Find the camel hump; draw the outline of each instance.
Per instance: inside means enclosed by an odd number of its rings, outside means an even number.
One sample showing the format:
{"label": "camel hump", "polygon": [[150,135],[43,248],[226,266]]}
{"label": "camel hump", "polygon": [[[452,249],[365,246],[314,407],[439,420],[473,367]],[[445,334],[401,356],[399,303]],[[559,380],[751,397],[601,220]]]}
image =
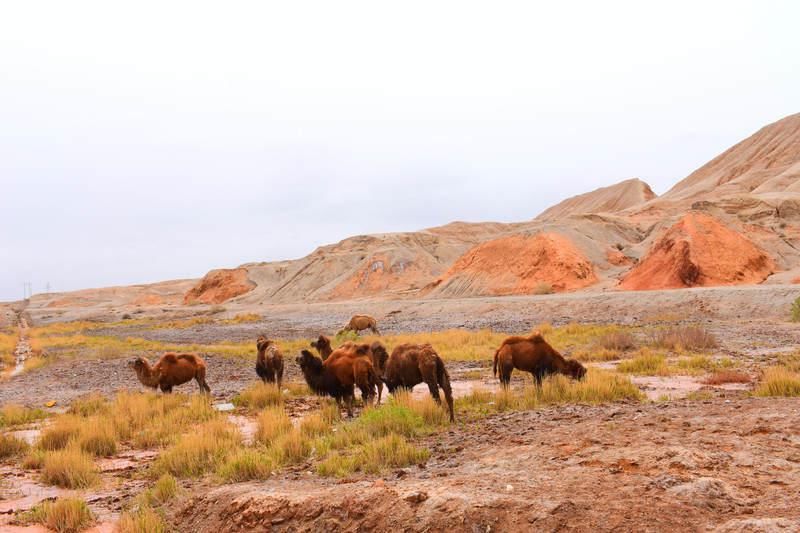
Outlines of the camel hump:
{"label": "camel hump", "polygon": [[161,363],[173,364],[177,363],[179,357],[186,355],[184,354],[177,354],[173,352],[168,352],[163,354],[159,361]]}
{"label": "camel hump", "polygon": [[538,331],[533,332],[529,338],[530,341],[536,343],[542,343],[546,341],[540,331],[536,330]]}

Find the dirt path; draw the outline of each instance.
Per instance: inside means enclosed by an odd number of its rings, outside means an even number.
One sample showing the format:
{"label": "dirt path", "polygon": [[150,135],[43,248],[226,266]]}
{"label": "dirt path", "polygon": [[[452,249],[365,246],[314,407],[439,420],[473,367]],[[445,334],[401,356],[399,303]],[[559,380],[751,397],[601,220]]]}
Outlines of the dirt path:
{"label": "dirt path", "polygon": [[721,531],[798,531],[800,523],[800,399],[745,399],[661,404],[556,407],[537,411],[505,414],[459,426],[426,440],[433,453],[425,468],[400,469],[381,478],[364,476],[345,484],[307,474],[307,467],[265,483],[238,484],[195,491],[196,496],[177,506],[172,518],[187,530],[250,531],[390,530],[397,531],[519,531],[523,530],[626,531],[710,530]]}
{"label": "dirt path", "polygon": [[25,362],[32,354],[28,332],[29,329],[27,321],[23,313],[18,313],[18,319],[19,339],[15,348],[15,366],[9,374],[11,378],[22,373],[24,369]]}

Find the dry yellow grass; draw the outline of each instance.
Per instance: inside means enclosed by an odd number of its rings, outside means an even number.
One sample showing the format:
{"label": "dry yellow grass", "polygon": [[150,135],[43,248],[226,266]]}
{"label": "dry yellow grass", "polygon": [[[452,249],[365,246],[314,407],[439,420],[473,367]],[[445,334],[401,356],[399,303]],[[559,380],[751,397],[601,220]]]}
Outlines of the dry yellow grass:
{"label": "dry yellow grass", "polygon": [[151,474],[160,475],[167,473],[179,478],[192,477],[198,477],[215,470],[229,458],[241,446],[241,438],[238,432],[232,425],[222,420],[212,420],[194,428],[192,432],[181,436],[175,444],[163,452],[152,465]]}
{"label": "dry yellow grass", "polygon": [[14,404],[5,404],[0,409],[0,427],[10,427],[28,424],[42,419],[46,417],[47,413],[40,409],[32,409]]}
{"label": "dry yellow grass", "polygon": [[26,441],[9,434],[0,433],[0,460],[20,455],[27,451],[29,447]]}
{"label": "dry yellow grass", "polygon": [[795,397],[800,396],[800,373],[795,372],[785,367],[779,366],[769,368],[765,370],[762,377],[753,393],[755,396],[770,397]]}
{"label": "dry yellow grass", "polygon": [[170,530],[164,519],[162,514],[148,505],[141,505],[134,509],[126,511],[121,515],[117,526],[119,533],[166,533]]}
{"label": "dry yellow grass", "polygon": [[631,359],[622,361],[616,368],[618,372],[640,375],[666,375],[670,374],[665,355],[654,353],[646,349],[642,349],[639,355]]}
{"label": "dry yellow grass", "polygon": [[266,445],[270,444],[278,437],[290,431],[293,427],[290,419],[282,408],[273,406],[263,410],[259,415],[257,419],[257,427],[255,435],[255,440],[260,443]]}
{"label": "dry yellow grass", "polygon": [[282,405],[283,401],[281,390],[275,384],[258,381],[248,386],[240,393],[233,398],[233,403],[237,406],[252,409],[262,409],[268,406],[277,405]]}
{"label": "dry yellow grass", "polygon": [[60,498],[52,502],[46,501],[38,505],[31,510],[26,518],[32,522],[39,523],[51,530],[61,533],[76,533],[87,528],[94,522],[94,518],[85,501],[75,498]]}
{"label": "dry yellow grass", "polygon": [[90,455],[84,452],[75,445],[64,449],[45,453],[41,471],[41,478],[44,483],[70,489],[80,489],[92,486],[99,480],[97,469]]}
{"label": "dry yellow grass", "polygon": [[541,388],[528,384],[522,390],[502,389],[495,393],[479,390],[455,401],[461,415],[471,415],[512,410],[526,410],[548,405],[569,403],[598,404],[624,400],[640,400],[644,397],[640,390],[627,378],[611,372],[590,368],[582,381],[573,381],[561,375],[551,376],[544,380]]}
{"label": "dry yellow grass", "polygon": [[67,414],[54,417],[52,423],[43,430],[37,443],[38,448],[50,451],[63,449],[72,441],[76,440],[85,426],[85,420],[79,417],[72,415]]}
{"label": "dry yellow grass", "polygon": [[261,480],[269,478],[275,468],[274,460],[262,449],[244,449],[237,452],[226,461],[220,468],[218,472],[219,476],[226,482],[241,482],[253,480]]}

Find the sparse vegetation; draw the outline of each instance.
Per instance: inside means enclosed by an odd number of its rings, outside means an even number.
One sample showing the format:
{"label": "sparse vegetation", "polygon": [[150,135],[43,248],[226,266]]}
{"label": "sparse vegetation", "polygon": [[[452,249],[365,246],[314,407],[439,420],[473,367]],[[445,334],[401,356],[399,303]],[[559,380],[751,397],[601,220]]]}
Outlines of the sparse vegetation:
{"label": "sparse vegetation", "polygon": [[120,533],[166,533],[169,529],[162,514],[148,505],[140,505],[135,508],[124,512],[121,516],[117,526]]}
{"label": "sparse vegetation", "polygon": [[800,322],[800,296],[793,301],[791,306],[790,313],[790,317],[792,322]]}
{"label": "sparse vegetation", "polygon": [[7,404],[0,408],[0,427],[4,428],[27,424],[43,419],[48,415],[42,409],[31,409],[21,406],[13,404]]}
{"label": "sparse vegetation", "polygon": [[614,330],[616,331],[611,331],[599,337],[596,343],[597,346],[603,349],[611,351],[622,352],[636,348],[636,343],[634,337],[629,331],[623,330]]}
{"label": "sparse vegetation", "polygon": [[0,432],[0,460],[6,459],[10,457],[18,456],[27,451],[29,447],[27,442],[12,435],[8,435]]}
{"label": "sparse vegetation", "polygon": [[651,333],[650,344],[655,347],[676,351],[690,351],[701,352],[716,348],[718,344],[714,335],[701,326],[677,326],[669,328],[657,329]]}
{"label": "sparse vegetation", "polygon": [[46,527],[59,533],[76,533],[87,528],[94,522],[94,518],[88,506],[84,500],[76,498],[60,498],[54,501],[44,501],[33,508],[24,518],[29,521],[41,524]]}
{"label": "sparse vegetation", "polygon": [[617,371],[623,373],[641,375],[667,375],[669,372],[666,362],[665,356],[647,351],[643,350],[639,355],[631,359],[623,361],[617,366]]}
{"label": "sparse vegetation", "polygon": [[240,437],[237,431],[228,423],[222,420],[212,420],[196,428],[190,433],[181,436],[175,444],[163,452],[152,465],[151,474],[160,475],[167,473],[179,478],[192,477],[199,477],[208,472],[213,471],[225,462],[240,445]]}
{"label": "sparse vegetation", "polygon": [[233,398],[233,402],[236,406],[251,409],[262,409],[268,406],[278,405],[282,405],[283,400],[281,390],[273,383],[264,383],[259,381],[252,384],[247,387],[239,394]]}
{"label": "sparse vegetation", "polygon": [[99,478],[96,467],[91,456],[75,445],[64,449],[45,453],[41,471],[41,478],[44,483],[70,489],[79,489],[86,488],[95,484]]}
{"label": "sparse vegetation", "polygon": [[795,372],[785,367],[779,366],[769,368],[764,371],[763,376],[753,394],[756,396],[769,397],[773,396],[778,397],[795,397],[800,396],[800,373]]}
{"label": "sparse vegetation", "polygon": [[750,383],[752,380],[749,375],[743,372],[734,370],[720,370],[710,375],[703,380],[702,383],[710,385],[720,385],[728,383]]}
{"label": "sparse vegetation", "polygon": [[278,437],[290,431],[293,427],[291,421],[282,408],[273,406],[262,411],[257,418],[257,427],[255,437],[256,441],[265,445],[269,445]]}

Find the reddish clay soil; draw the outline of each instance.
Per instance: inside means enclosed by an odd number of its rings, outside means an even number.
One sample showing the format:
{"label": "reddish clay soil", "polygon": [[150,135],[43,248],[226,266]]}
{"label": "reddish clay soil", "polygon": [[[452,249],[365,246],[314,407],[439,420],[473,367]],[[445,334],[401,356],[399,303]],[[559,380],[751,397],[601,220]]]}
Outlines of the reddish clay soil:
{"label": "reddish clay soil", "polygon": [[712,286],[760,283],[774,272],[775,265],[771,258],[746,237],[727,227],[712,217],[699,213],[690,213],[668,229],[664,235],[655,242],[646,256],[625,277],[621,283],[622,289],[635,290],[646,290],[700,286]]}
{"label": "reddish clay soil", "polygon": [[381,476],[358,476],[339,482],[307,473],[310,465],[268,482],[231,485],[200,490],[174,508],[170,518],[187,530],[242,531],[557,531],[669,531],[704,530],[727,531],[797,531],[800,526],[800,400],[750,399],[640,405],[568,406],[494,416],[483,420],[459,424],[424,441],[433,453],[425,468],[406,468]]}
{"label": "reddish clay soil", "polygon": [[573,290],[588,286],[597,281],[592,264],[566,237],[555,233],[540,233],[535,235],[515,235],[492,240],[477,245],[456,261],[437,283],[443,293],[465,295],[502,295],[534,293],[540,284],[549,284],[557,292]]}
{"label": "reddish clay soil", "polygon": [[257,285],[248,279],[248,271],[244,267],[234,269],[225,269],[213,270],[201,279],[199,283],[188,291],[183,299],[185,304],[199,303],[212,304],[218,304],[251,291]]}

